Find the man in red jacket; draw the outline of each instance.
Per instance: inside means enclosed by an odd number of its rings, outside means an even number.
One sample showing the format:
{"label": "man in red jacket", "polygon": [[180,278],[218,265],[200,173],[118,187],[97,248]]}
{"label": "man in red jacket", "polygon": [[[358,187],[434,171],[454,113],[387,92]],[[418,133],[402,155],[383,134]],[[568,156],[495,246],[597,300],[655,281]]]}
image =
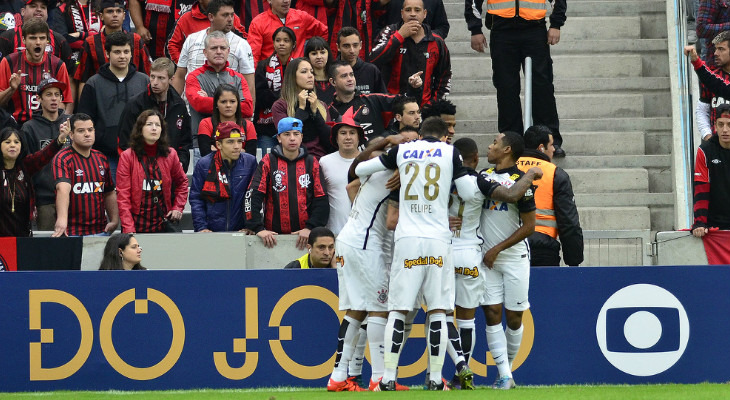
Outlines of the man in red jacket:
{"label": "man in red jacket", "polygon": [[307,13],[302,11],[290,8],[291,0],[269,0],[271,9],[257,16],[253,19],[249,28],[248,40],[252,50],[255,64],[273,54],[274,49],[272,36],[275,30],[282,26],[290,27],[295,33],[297,46],[292,54],[294,58],[302,56],[305,42],[311,37],[316,36],[327,38],[328,30],[327,26]]}
{"label": "man in red jacket", "polygon": [[[210,27],[211,22],[208,17],[207,8],[211,0],[198,0],[193,6],[190,12],[186,13],[180,17],[174,29],[167,46],[168,52],[172,61],[177,63],[184,43],[188,35]],[[247,37],[246,32],[240,21],[239,17],[236,15],[233,22],[233,32],[237,34],[245,39]]]}
{"label": "man in red jacket", "polygon": [[244,119],[253,116],[253,103],[247,83],[243,75],[229,68],[227,59],[230,50],[228,41],[223,33],[219,31],[215,31],[208,34],[204,42],[205,46],[204,53],[206,60],[205,65],[189,73],[186,79],[185,94],[190,106],[191,116],[191,125],[193,129],[193,135],[197,134],[197,128],[201,120],[212,115],[213,110],[213,97],[218,86],[224,83],[229,84],[238,89],[241,100],[241,112]]}

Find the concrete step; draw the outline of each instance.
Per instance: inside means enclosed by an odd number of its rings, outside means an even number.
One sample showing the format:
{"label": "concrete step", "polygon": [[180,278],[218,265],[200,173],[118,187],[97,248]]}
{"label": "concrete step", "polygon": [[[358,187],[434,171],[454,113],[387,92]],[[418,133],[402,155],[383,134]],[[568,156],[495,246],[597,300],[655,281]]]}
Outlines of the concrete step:
{"label": "concrete step", "polygon": [[[553,159],[554,163],[565,170],[576,169],[601,168],[669,168],[671,165],[671,155],[608,155],[604,153],[588,156],[574,155],[574,147],[571,143],[571,154],[569,157]],[[574,139],[574,136],[566,136],[566,138]],[[627,147],[627,144],[620,147]],[[638,143],[633,145],[638,147]]]}
{"label": "concrete step", "polygon": [[[614,168],[614,164],[609,159],[619,156],[642,158],[645,152],[645,140],[643,132],[618,131],[613,132],[566,132],[562,133],[565,145],[569,152],[569,157],[565,157],[569,164],[572,156],[587,156],[582,159],[598,157],[596,162],[600,163],[603,158],[608,159],[604,162],[609,163],[605,168]],[[455,135],[455,140],[464,137],[469,137],[476,141],[480,153],[485,162],[488,147],[497,135],[493,133],[475,134],[459,134]],[[562,159],[556,164],[564,168]],[[590,168],[594,167],[589,165],[583,168]],[[581,166],[569,167],[574,168]]]}
{"label": "concrete step", "polygon": [[674,203],[674,195],[671,193],[582,193],[575,193],[575,199],[576,203],[579,208],[584,207],[605,207],[628,206],[672,206]]}
{"label": "concrete step", "polygon": [[[636,14],[635,16],[595,17],[569,17],[565,24],[561,29],[561,41],[575,41],[579,40],[600,38],[605,39],[639,39],[641,36],[641,18]],[[464,18],[449,17],[450,30],[447,39],[450,40],[469,40],[471,35]]]}
{"label": "concrete step", "polygon": [[651,225],[651,213],[649,207],[635,207],[629,206],[625,207],[615,206],[610,206],[606,207],[579,207],[578,210],[582,229],[587,230],[615,230],[650,229]]}
{"label": "concrete step", "polygon": [[[556,95],[557,108],[561,118],[604,118],[627,117],[639,117],[644,115],[644,98],[642,94],[607,93],[605,94],[560,94]],[[459,119],[492,118],[497,117],[496,95],[479,96],[459,95],[453,95],[448,98],[457,106]]]}
{"label": "concrete step", "polygon": [[[554,85],[556,93],[583,93],[587,92],[640,91],[644,92],[651,91],[662,91],[668,98],[670,81],[669,77],[628,77],[620,79],[610,78],[582,78],[578,77],[569,79],[554,79]],[[459,94],[495,94],[496,90],[491,79],[477,80],[470,78],[459,77],[452,79],[452,93]],[[521,85],[524,89],[525,84],[523,79]]]}
{"label": "concrete step", "polygon": [[[672,127],[672,122],[670,117],[623,117],[605,118],[583,117],[571,118],[561,115],[560,122],[561,132],[586,132],[619,131],[671,131]],[[493,133],[498,131],[496,118],[481,116],[481,119],[473,118],[468,118],[461,114],[461,110],[457,108],[457,115],[456,130],[457,134]]]}
{"label": "concrete step", "polygon": [[[643,0],[639,1],[631,0],[620,0],[616,1],[604,0],[570,0],[566,13],[569,20],[574,17],[597,16],[634,16],[646,13],[666,13],[666,2],[661,0]],[[446,0],[444,4],[450,22],[457,18],[462,21],[464,12],[464,1]]]}
{"label": "concrete step", "polygon": [[[582,40],[563,40],[557,45],[550,47],[551,55],[574,54],[584,55],[587,54],[596,54],[607,55],[604,53],[621,54],[634,53],[643,54],[655,52],[661,52],[666,53],[667,49],[667,39],[625,39],[595,40],[595,37]],[[468,37],[462,40],[455,39],[450,34],[446,41],[451,56],[460,55],[484,56],[476,52],[471,49],[471,43]]]}
{"label": "concrete step", "polygon": [[[555,79],[568,79],[578,77],[609,78],[626,77],[637,77],[642,76],[642,56],[637,54],[628,54],[609,57],[598,57],[594,55],[565,55],[553,57],[553,70]],[[479,80],[492,79],[492,59],[488,56],[482,56],[478,58],[462,56],[453,56],[451,60],[453,79],[465,78]]]}
{"label": "concrete step", "polygon": [[573,187],[575,193],[616,193],[620,196],[621,193],[645,193],[649,192],[649,175],[647,170],[642,168],[605,168],[601,169],[571,169],[567,171],[570,176]]}

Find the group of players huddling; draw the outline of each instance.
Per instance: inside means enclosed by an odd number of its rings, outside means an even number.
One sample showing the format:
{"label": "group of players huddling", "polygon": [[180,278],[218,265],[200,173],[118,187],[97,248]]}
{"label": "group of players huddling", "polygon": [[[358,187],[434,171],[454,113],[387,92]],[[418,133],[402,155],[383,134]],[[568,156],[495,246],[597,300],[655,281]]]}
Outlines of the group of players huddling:
{"label": "group of players huddling", "polygon": [[[364,324],[370,349],[372,375],[369,386],[370,391],[409,390],[396,382],[399,358],[417,310],[424,304],[427,314],[426,332],[428,355],[427,390],[448,390],[457,385],[462,389],[474,389],[473,378],[468,362],[475,343],[474,317],[476,308],[482,306],[487,322],[487,343],[499,371],[499,377],[493,385],[494,389],[512,389],[515,384],[510,370],[522,338],[522,312],[528,309],[529,255],[526,239],[535,229],[534,181],[543,175],[538,167],[523,173],[514,165],[525,147],[522,136],[513,132],[500,133],[489,147],[487,160],[496,167],[476,173],[479,156],[476,143],[467,137],[448,145],[448,126],[440,117],[430,117],[423,121],[419,139],[411,141],[403,134],[370,140],[365,150],[355,159],[349,172],[352,207],[347,223],[337,237],[336,248],[340,309],[347,312],[339,328],[336,361],[327,386],[328,391],[365,391],[358,382],[362,378],[348,375],[348,364],[355,354]],[[454,361],[456,372],[451,384],[442,377],[442,368],[447,351]],[[506,314],[507,330],[502,327],[502,308]]]}

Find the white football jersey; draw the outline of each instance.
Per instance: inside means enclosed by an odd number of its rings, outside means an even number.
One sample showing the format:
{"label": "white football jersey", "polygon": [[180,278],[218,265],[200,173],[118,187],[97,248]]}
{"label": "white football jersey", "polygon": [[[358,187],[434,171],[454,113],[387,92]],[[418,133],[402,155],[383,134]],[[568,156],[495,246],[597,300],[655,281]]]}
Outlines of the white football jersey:
{"label": "white football jersey", "polygon": [[458,194],[454,186],[449,201],[449,217],[458,217],[462,218],[461,229],[452,231],[452,243],[454,248],[467,247],[477,245],[481,245],[484,241],[480,234],[479,229],[483,204],[486,199],[480,192],[472,199],[468,201],[463,200]]}
{"label": "white football jersey", "polygon": [[392,175],[391,171],[381,171],[361,178],[361,185],[352,205],[347,221],[338,236],[337,240],[355,248],[380,250],[385,247],[389,249],[391,246],[392,236],[386,227],[387,209],[387,200],[390,193],[384,186]]}
{"label": "white football jersey", "polygon": [[405,237],[419,237],[435,239],[450,243],[451,235],[448,224],[448,206],[452,181],[467,174],[462,164],[459,154],[452,146],[431,137],[427,137],[422,140],[401,144],[391,149],[388,153],[381,155],[380,159],[387,168],[399,170],[401,184],[399,198],[399,218],[395,233],[395,240]]}
{"label": "white football jersey", "polygon": [[[535,211],[535,206],[533,188],[530,188],[518,203],[506,203],[487,198],[483,205],[481,216],[481,235],[484,240],[485,251],[490,249],[510,236],[522,225],[520,213]],[[507,188],[512,187],[516,181],[525,174],[514,166],[506,169],[497,171],[493,168],[486,169],[480,173],[487,181],[496,182]],[[528,257],[528,247],[526,239],[499,253],[497,262],[503,262]]]}

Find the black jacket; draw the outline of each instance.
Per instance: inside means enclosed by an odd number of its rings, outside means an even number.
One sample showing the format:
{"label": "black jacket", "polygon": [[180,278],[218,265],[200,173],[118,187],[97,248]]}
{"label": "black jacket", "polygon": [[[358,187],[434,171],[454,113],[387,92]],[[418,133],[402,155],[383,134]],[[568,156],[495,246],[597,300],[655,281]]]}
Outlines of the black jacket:
{"label": "black jacket", "polygon": [[112,73],[108,63],[102,65],[98,73],[89,78],[81,93],[77,106],[77,112],[89,114],[94,122],[96,138],[93,148],[100,151],[111,159],[119,158],[118,147],[118,137],[120,118],[127,103],[135,96],[144,92],[149,82],[148,76],[136,71],[134,65],[130,63],[127,75],[122,82]]}
{"label": "black jacket", "polygon": [[356,94],[352,101],[348,103],[344,103],[335,98],[329,108],[330,120],[340,122],[343,114],[352,106],[355,113],[354,119],[363,128],[367,141],[378,136],[387,136],[385,121],[383,119],[383,113],[388,112],[392,112],[394,103],[404,96],[400,95],[394,95],[388,94],[375,93],[367,95]]}
{"label": "black jacket", "polygon": [[383,80],[382,75],[378,67],[371,63],[363,61],[362,59],[358,58],[353,68],[353,72],[356,80],[356,91],[362,94],[381,93],[387,93],[387,89]]}
{"label": "black jacket", "polygon": [[[576,266],[582,263],[584,259],[584,246],[583,237],[571,182],[569,176],[563,169],[556,167],[553,185],[553,198],[554,208],[560,242],[562,244],[564,261],[568,266]],[[555,248],[557,241],[549,236],[535,231],[528,239],[531,250],[543,248]],[[530,149],[525,149],[522,156],[538,158],[547,161],[551,161],[544,153]],[[561,248],[558,244],[556,252]]]}
{"label": "black jacket", "polygon": [[[521,29],[539,26],[545,27],[545,19],[537,20],[526,20],[520,17],[505,18],[483,12],[483,8],[484,0],[466,0],[464,14],[468,28],[472,35],[482,34],[482,14],[486,15],[484,24],[488,29],[493,30]],[[550,28],[555,28],[560,29],[564,24],[566,20],[566,16],[567,4],[566,0],[555,0],[550,18]]]}
{"label": "black jacket", "polygon": [[122,113],[119,124],[119,147],[122,151],[128,148],[130,135],[138,116],[146,109],[156,109],[164,115],[167,126],[167,133],[169,144],[177,153],[184,170],[187,171],[190,159],[190,151],[193,142],[190,119],[185,103],[175,89],[170,87],[167,93],[167,101],[164,105],[164,110],[151,91],[148,85],[146,90],[133,97],[126,105]]}
{"label": "black jacket", "polygon": [[[424,8],[428,11],[424,23],[428,24],[433,30],[433,31],[444,39],[447,38],[450,28],[444,4],[442,0],[424,0]],[[378,19],[378,31],[384,28],[388,25],[402,23],[401,10],[403,6],[404,0],[391,0],[386,7],[386,13]]]}
{"label": "black jacket", "polygon": [[[60,133],[60,125],[71,117],[63,112],[63,108],[59,107],[59,116],[55,121],[51,121],[42,116],[42,110],[36,111],[32,118],[23,125],[21,129],[25,137],[29,155],[39,151],[57,139]],[[52,175],[52,163],[48,163],[38,172],[32,178],[36,202],[36,206],[55,204],[55,182]]]}

